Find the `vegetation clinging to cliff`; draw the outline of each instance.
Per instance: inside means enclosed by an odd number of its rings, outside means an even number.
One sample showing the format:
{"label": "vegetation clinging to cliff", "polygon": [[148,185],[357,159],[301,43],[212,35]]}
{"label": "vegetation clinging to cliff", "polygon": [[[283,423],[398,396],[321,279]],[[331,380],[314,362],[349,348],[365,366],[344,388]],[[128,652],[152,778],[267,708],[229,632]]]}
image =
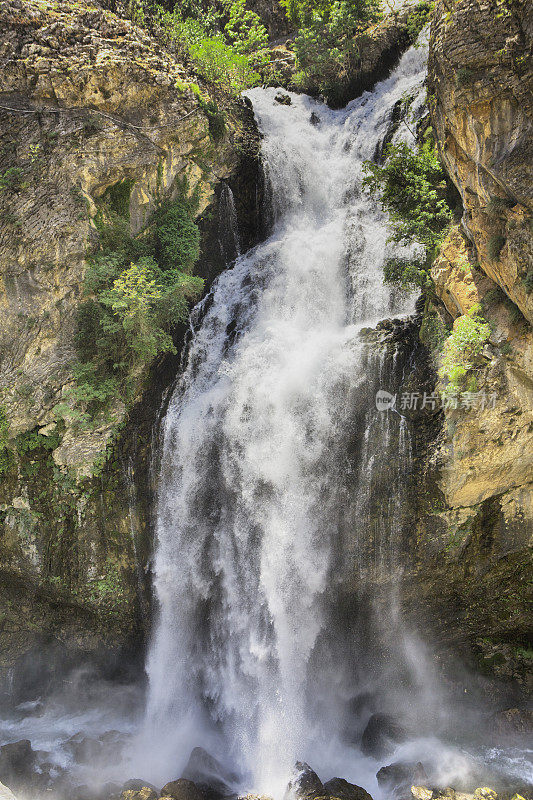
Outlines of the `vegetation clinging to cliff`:
{"label": "vegetation clinging to cliff", "polygon": [[435,147],[430,138],[426,137],[418,148],[412,149],[405,142],[388,146],[385,163],[381,164],[366,162],[365,166],[366,176],[362,184],[370,193],[378,197],[382,207],[389,215],[391,233],[389,240],[396,243],[419,245],[419,254],[411,258],[393,258],[388,260],[384,267],[385,281],[404,289],[428,288],[431,284],[430,268],[452,218],[452,201],[449,186]]}
{"label": "vegetation clinging to cliff", "polygon": [[481,315],[481,306],[472,306],[468,314],[464,314],[455,320],[452,333],[444,343],[440,368],[438,373],[439,379],[444,382],[444,393],[450,397],[456,396],[465,390],[475,391],[477,387],[474,370],[479,359],[484,346],[492,331]]}
{"label": "vegetation clinging to cliff", "polygon": [[318,91],[330,95],[342,80],[341,75],[347,75],[356,68],[360,53],[354,37],[371,23],[377,21],[382,15],[381,8],[379,0],[281,0],[290,21],[298,30],[294,43],[294,47],[298,69],[294,81],[305,91]]}
{"label": "vegetation clinging to cliff", "polygon": [[227,0],[220,5],[204,5],[194,2],[176,4],[171,11],[164,5],[154,4],[148,0],[136,0],[130,13],[134,21],[149,28],[177,51],[180,59],[191,64],[196,73],[210,84],[210,88],[217,88],[236,96],[245,89],[256,85],[262,80],[258,70],[267,60],[268,35],[265,27],[256,13],[246,8],[245,0]]}
{"label": "vegetation clinging to cliff", "polygon": [[58,414],[84,422],[117,394],[128,400],[142,371],[160,354],[175,351],[171,333],[176,325],[188,315],[188,301],[198,296],[203,286],[203,280],[191,274],[199,254],[199,232],[194,219],[198,199],[187,197],[183,191],[175,201],[161,206],[148,229],[137,239],[129,235],[126,218],[112,211],[109,220],[101,226],[102,247],[91,259],[85,278],[85,299],[78,309],[76,342],[78,361],[74,369],[76,385],[71,397],[74,407],[58,408]]}

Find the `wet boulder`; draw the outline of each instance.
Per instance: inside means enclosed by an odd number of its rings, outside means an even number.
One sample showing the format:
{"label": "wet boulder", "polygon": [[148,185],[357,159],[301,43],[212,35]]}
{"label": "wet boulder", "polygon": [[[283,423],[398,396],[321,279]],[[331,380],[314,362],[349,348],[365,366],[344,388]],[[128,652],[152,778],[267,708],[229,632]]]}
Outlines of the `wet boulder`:
{"label": "wet boulder", "polygon": [[63,743],[63,747],[74,759],[77,763],[84,764],[91,764],[98,760],[103,755],[104,745],[100,740],[87,736],[80,732],[71,737]]}
{"label": "wet boulder", "polygon": [[533,710],[528,709],[510,708],[499,712],[493,717],[495,732],[499,735],[514,735],[531,734],[533,731]]}
{"label": "wet boulder", "polygon": [[230,797],[233,793],[231,786],[237,782],[238,776],[222,764],[201,747],[196,747],[192,751],[181,778],[196,784],[198,788],[208,800],[213,800],[218,797]]}
{"label": "wet boulder", "polygon": [[99,787],[84,785],[77,786],[69,791],[65,791],[60,795],[63,797],[68,797],[68,800],[119,800],[121,793],[121,789],[119,785],[114,783],[109,782]]}
{"label": "wet boulder", "polygon": [[120,797],[120,800],[158,800],[159,796],[158,792],[148,786],[144,786],[144,787],[137,791],[133,790],[127,790],[123,792]]}
{"label": "wet boulder", "polygon": [[292,101],[290,95],[287,94],[282,92],[278,92],[275,96],[275,101],[280,104],[285,105],[291,105]]}
{"label": "wet boulder", "polygon": [[434,794],[433,790],[427,787],[423,786],[411,786],[411,795],[414,800],[432,800]]}
{"label": "wet boulder", "polygon": [[344,779],[340,778],[334,778],[324,783],[324,790],[327,795],[333,798],[339,798],[339,800],[372,800],[371,795],[363,788],[350,783]]}
{"label": "wet boulder", "polygon": [[312,125],[316,127],[320,125],[321,120],[318,114],[317,113],[313,111],[311,114],[310,118],[310,122]]}
{"label": "wet boulder", "polygon": [[145,780],[134,778],[136,779],[131,779],[125,782],[122,787],[122,794],[126,791],[134,791],[138,792],[145,788],[148,788],[152,790],[157,792],[157,788]]}
{"label": "wet boulder", "polygon": [[428,777],[423,765],[419,762],[397,762],[381,768],[376,775],[379,787],[396,796],[404,795],[408,797],[410,794],[410,787],[414,785],[420,785],[428,781]]}
{"label": "wet boulder", "polygon": [[326,793],[324,786],[318,776],[306,762],[296,762],[292,777],[287,787],[286,796],[293,795],[304,800],[312,800],[317,797],[324,797]]}
{"label": "wet boulder", "polygon": [[36,752],[32,749],[30,740],[22,740],[0,747],[0,781],[13,791],[26,793],[38,787],[42,781],[42,777],[36,772],[37,763]]}
{"label": "wet boulder", "polygon": [[169,797],[174,799],[172,800],[204,800],[204,794],[193,781],[183,778],[167,783],[161,790],[161,795],[164,797]]}
{"label": "wet boulder", "polygon": [[394,750],[396,745],[406,739],[407,735],[403,727],[396,722],[393,718],[386,714],[372,714],[362,735],[361,744],[361,749],[364,754],[377,758],[391,754]]}
{"label": "wet boulder", "polygon": [[0,785],[0,800],[16,800],[15,796],[7,786],[4,786],[1,782]]}

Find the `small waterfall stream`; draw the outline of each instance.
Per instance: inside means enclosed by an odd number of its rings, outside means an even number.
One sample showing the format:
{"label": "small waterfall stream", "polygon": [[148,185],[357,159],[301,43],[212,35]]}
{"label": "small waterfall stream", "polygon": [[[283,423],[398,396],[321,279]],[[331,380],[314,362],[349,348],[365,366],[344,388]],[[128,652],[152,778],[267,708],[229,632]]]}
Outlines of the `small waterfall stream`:
{"label": "small waterfall stream", "polygon": [[[331,655],[347,634],[331,625],[335,578],[348,539],[352,550],[350,570],[381,572],[394,569],[402,521],[403,487],[409,476],[410,433],[399,414],[376,411],[375,392],[390,386],[395,361],[385,346],[363,334],[384,318],[412,313],[414,301],[383,286],[382,264],[393,248],[387,242],[386,215],[361,190],[363,160],[371,159],[389,130],[393,108],[405,96],[415,97],[414,109],[422,103],[426,51],[422,48],[408,51],[390,77],[339,112],[305,97],[293,95],[291,106],[277,104],[274,88],[249,92],[263,140],[263,160],[272,195],[274,227],[268,240],[242,256],[218,280],[190,344],[187,363],[173,393],[164,423],[154,574],[160,616],[147,663],[149,682],[146,734],[161,765],[183,765],[193,745],[202,745],[239,769],[243,786],[270,794],[281,793],[296,759],[308,759],[314,766],[341,761],[341,706],[350,690],[350,665],[337,665]],[[389,482],[383,504],[374,502],[376,478],[385,468]],[[409,141],[412,133],[403,125],[395,135]]]}

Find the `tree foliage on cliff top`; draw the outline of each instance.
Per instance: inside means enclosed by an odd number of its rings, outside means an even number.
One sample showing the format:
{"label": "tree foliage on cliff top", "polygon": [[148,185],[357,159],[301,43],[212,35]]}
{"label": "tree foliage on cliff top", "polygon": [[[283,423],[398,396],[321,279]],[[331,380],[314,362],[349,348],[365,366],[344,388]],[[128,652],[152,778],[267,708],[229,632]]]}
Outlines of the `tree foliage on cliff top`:
{"label": "tree foliage on cliff top", "polygon": [[294,41],[294,48],[298,70],[294,81],[304,90],[313,92],[320,91],[334,101],[338,90],[356,68],[359,60],[359,52],[355,39],[356,35],[382,16],[380,0],[281,0],[289,19],[298,31]]}
{"label": "tree foliage on cliff top", "polygon": [[267,60],[268,35],[265,27],[256,13],[246,7],[245,0],[224,0],[218,4],[205,5],[194,0],[174,5],[172,8],[146,0],[134,0],[130,13],[136,21],[148,27],[176,51],[179,58],[190,65],[197,74],[213,87],[237,95],[244,90],[258,84],[262,80],[258,70]]}

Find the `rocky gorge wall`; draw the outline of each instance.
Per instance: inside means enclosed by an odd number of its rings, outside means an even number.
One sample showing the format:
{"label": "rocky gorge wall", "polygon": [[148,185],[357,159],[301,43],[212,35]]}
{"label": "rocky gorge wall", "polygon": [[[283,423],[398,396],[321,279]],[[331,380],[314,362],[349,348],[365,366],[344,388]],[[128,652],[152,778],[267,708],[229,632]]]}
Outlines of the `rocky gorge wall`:
{"label": "rocky gorge wall", "polygon": [[[203,240],[199,271],[210,282],[224,264],[220,244],[227,185],[233,190],[243,249],[256,241],[260,227],[261,184],[257,135],[250,110],[239,102],[218,98],[227,118],[224,136],[215,141],[192,84],[199,80],[142,29],[97,6],[28,0],[3,0],[0,7],[1,65],[4,77],[0,102],[1,150],[0,317],[1,356],[0,439],[4,466],[0,490],[0,633],[3,643],[0,670],[15,699],[23,697],[34,678],[50,685],[63,667],[87,657],[116,677],[125,671],[124,653],[137,654],[149,624],[153,494],[151,439],[158,408],[176,370],[178,356],[168,356],[138,376],[135,402],[127,407],[119,401],[89,431],[57,413],[73,386],[75,316],[89,255],[98,240],[97,219],[110,202],[126,202],[131,233],[140,232],[160,202],[176,197],[183,178],[200,193],[199,219]],[[423,344],[414,342],[416,367],[402,386],[405,391],[432,393],[436,387],[435,330],[450,332],[452,321],[479,303],[492,328],[477,386],[497,399],[491,408],[428,409],[413,418],[415,468],[421,490],[412,498],[411,531],[404,544],[406,567],[401,588],[404,611],[434,644],[439,659],[458,652],[471,669],[510,681],[517,695],[530,690],[530,617],[532,505],[532,271],[531,185],[527,169],[531,159],[531,16],[524,4],[494,0],[438,1],[433,15],[428,86],[431,119],[444,163],[463,200],[464,219],[451,230],[432,271],[437,293],[417,319]],[[350,97],[367,88],[387,71],[409,42],[408,15],[398,15],[361,37],[361,68],[350,84]],[[285,33],[276,4],[256,6],[272,17],[271,34]]]}
{"label": "rocky gorge wall", "polygon": [[[202,251],[198,271],[209,284],[224,264],[219,232],[226,223],[228,186],[233,189],[243,248],[251,245],[257,236],[261,195],[258,138],[252,113],[242,101],[216,97],[225,117],[224,134],[214,137],[200,101],[210,96],[204,86],[143,30],[96,5],[8,0],[0,8],[0,57],[3,76],[0,109],[2,148],[0,155],[0,293],[1,389],[0,598],[1,671],[15,699],[25,694],[27,681],[53,682],[56,669],[90,656],[115,671],[125,652],[138,653],[149,611],[147,566],[150,552],[151,485],[149,472],[152,429],[162,395],[175,373],[177,356],[169,356],[135,376],[135,398],[127,405],[119,398],[89,426],[80,423],[71,407],[77,307],[82,295],[87,260],[98,241],[98,217],[119,203],[133,235],[140,233],[162,201],[174,199],[184,186],[198,194]],[[176,342],[183,338],[184,328],[176,331]]]}
{"label": "rocky gorge wall", "polygon": [[[478,307],[492,330],[476,372],[476,390],[470,400],[421,417],[420,470],[423,489],[417,496],[416,531],[409,545],[416,567],[409,570],[404,583],[404,603],[418,624],[431,630],[442,659],[452,652],[460,652],[471,670],[510,681],[519,694],[531,692],[531,550],[533,527],[533,352],[532,311],[533,239],[531,168],[533,143],[531,106],[533,95],[532,48],[533,16],[527,4],[495,0],[438,0],[433,15],[430,43],[428,97],[432,123],[443,162],[461,197],[464,211],[461,222],[451,229],[432,268],[436,297],[427,303],[420,337],[432,350],[437,331],[449,333],[454,320]],[[433,390],[436,383],[414,387],[416,391]],[[492,400],[482,405],[483,394]]]}

